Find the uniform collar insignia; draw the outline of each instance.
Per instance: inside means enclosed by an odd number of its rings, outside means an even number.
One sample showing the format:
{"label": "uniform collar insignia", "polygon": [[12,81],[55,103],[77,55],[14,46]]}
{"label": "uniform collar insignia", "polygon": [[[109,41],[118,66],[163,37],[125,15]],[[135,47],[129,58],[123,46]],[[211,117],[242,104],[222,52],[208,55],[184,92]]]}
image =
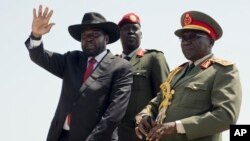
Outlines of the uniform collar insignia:
{"label": "uniform collar insignia", "polygon": [[144,56],[145,50],[144,50],[140,48],[139,48],[136,53],[136,55],[141,57]]}
{"label": "uniform collar insignia", "polygon": [[211,67],[212,61],[211,63],[211,59],[206,59],[206,60],[202,62],[200,66],[202,70],[203,69],[207,69],[210,65]]}

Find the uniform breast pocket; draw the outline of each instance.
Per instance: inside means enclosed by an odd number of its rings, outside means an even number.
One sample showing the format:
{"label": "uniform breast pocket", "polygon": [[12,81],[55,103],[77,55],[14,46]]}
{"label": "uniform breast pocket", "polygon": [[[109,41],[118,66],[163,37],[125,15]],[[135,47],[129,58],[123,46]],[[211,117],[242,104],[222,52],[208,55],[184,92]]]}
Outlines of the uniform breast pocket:
{"label": "uniform breast pocket", "polygon": [[206,107],[211,102],[210,91],[207,84],[205,83],[190,82],[189,84],[185,86],[182,95],[183,95],[181,101],[181,106],[189,107],[194,108],[201,108],[205,106]]}
{"label": "uniform breast pocket", "polygon": [[134,70],[133,73],[133,89],[144,89],[145,85],[146,87],[145,83],[147,83],[148,75],[148,71],[146,70]]}

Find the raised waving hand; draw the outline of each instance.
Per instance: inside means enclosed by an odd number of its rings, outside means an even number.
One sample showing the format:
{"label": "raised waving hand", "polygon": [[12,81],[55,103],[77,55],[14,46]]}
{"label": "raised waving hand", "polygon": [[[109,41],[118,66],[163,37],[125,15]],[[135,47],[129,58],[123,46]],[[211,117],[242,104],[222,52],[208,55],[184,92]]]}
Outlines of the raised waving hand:
{"label": "raised waving hand", "polygon": [[55,23],[49,23],[51,17],[53,13],[53,10],[49,10],[49,9],[47,6],[43,12],[42,7],[40,4],[38,11],[38,14],[35,8],[33,10],[33,14],[32,31],[32,35],[38,38],[43,37],[41,36],[49,32],[53,25],[55,25]]}

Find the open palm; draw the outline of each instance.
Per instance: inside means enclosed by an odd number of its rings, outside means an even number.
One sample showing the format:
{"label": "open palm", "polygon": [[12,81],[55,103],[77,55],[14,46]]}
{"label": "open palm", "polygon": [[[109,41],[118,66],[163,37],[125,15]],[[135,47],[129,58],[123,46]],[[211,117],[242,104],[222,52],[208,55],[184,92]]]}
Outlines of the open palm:
{"label": "open palm", "polygon": [[48,33],[54,24],[55,23],[49,23],[51,17],[53,13],[53,10],[49,10],[47,6],[44,11],[43,13],[42,8],[42,7],[40,4],[39,8],[38,13],[37,15],[35,7],[33,10],[33,15],[32,30],[32,34],[36,37],[40,37],[45,34]]}

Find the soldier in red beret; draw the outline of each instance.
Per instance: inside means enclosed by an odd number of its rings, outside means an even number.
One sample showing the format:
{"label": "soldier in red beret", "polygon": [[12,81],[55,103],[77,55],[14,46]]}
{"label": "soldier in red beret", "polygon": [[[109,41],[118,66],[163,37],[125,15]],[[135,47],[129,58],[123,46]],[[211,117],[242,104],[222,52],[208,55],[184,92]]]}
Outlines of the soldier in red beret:
{"label": "soldier in red beret", "polygon": [[171,71],[168,78],[161,86],[161,93],[146,106],[144,110],[137,115],[137,117],[139,124],[136,128],[136,132],[139,138],[146,136],[147,140],[176,141],[221,141],[221,133],[229,128],[231,124],[235,124],[239,115],[242,91],[239,76],[239,72],[235,64],[229,61],[215,57],[212,52],[212,48],[214,44],[222,35],[222,29],[218,23],[211,17],[204,13],[196,11],[188,11],[182,15],[181,20],[182,28],[175,31],[175,35],[180,38],[182,51],[184,55],[189,61],[183,64]]}
{"label": "soldier in red beret", "polygon": [[139,17],[134,13],[129,13],[125,15],[120,21],[118,25],[120,29],[120,37],[122,45],[123,51],[121,56],[126,59],[132,64],[133,68],[133,82],[130,100],[125,116],[122,121],[119,127],[118,126],[118,131],[119,141],[133,141],[140,140],[136,137],[134,127],[135,129],[135,115],[143,109],[148,103],[151,99],[155,97],[157,93],[160,90],[159,85],[165,81],[169,73],[169,68],[163,53],[160,51],[153,49],[144,49],[140,47],[141,40],[142,36],[141,27],[141,22]]}

